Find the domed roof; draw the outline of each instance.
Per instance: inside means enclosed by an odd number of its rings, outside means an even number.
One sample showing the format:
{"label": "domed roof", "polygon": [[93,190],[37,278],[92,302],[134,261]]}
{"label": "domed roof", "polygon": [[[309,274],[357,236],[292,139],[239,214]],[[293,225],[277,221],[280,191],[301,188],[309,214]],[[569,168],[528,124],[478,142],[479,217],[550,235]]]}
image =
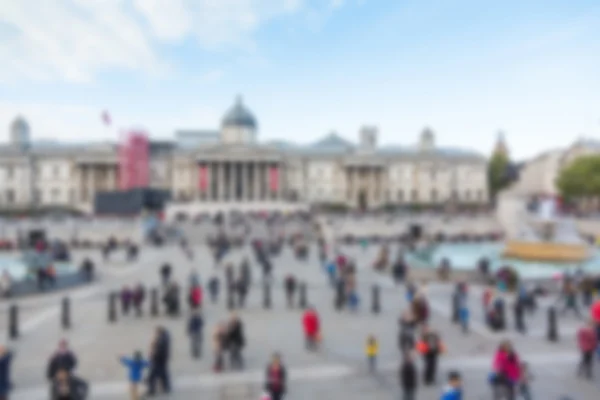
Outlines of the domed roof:
{"label": "domed roof", "polygon": [[230,126],[251,128],[252,129],[257,129],[257,122],[252,112],[247,109],[243,104],[241,96],[238,96],[235,105],[229,109],[225,115],[222,121],[223,127]]}
{"label": "domed roof", "polygon": [[12,122],[10,127],[11,131],[29,131],[29,125],[25,119],[21,116],[17,116]]}

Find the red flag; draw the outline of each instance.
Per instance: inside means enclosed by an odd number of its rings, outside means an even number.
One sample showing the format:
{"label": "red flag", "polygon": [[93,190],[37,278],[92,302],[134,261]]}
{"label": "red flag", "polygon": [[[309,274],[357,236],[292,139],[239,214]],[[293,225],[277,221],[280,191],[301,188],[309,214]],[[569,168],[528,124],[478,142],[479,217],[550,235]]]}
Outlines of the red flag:
{"label": "red flag", "polygon": [[270,167],[269,174],[269,182],[270,190],[273,192],[277,192],[279,185],[279,173],[278,169],[275,165],[274,167]]}
{"label": "red flag", "polygon": [[102,120],[105,125],[110,125],[111,123],[111,119],[110,114],[106,111],[104,111],[101,116]]}
{"label": "red flag", "polygon": [[200,166],[199,169],[199,187],[202,191],[206,191],[208,187],[208,170],[207,166]]}

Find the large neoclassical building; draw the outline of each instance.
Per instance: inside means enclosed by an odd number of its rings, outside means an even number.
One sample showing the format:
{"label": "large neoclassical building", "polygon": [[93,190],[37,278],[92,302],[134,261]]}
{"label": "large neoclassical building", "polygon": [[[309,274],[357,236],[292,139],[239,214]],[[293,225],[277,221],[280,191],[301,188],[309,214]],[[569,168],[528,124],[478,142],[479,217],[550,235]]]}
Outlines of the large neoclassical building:
{"label": "large neoclassical building", "polygon": [[[219,130],[183,130],[175,132],[173,140],[149,141],[149,186],[169,190],[175,202],[230,202],[281,201],[330,204],[344,204],[351,207],[375,207],[391,204],[443,205],[448,203],[483,204],[488,200],[485,157],[472,151],[436,146],[434,133],[426,128],[411,146],[380,146],[376,127],[364,127],[359,130],[357,143],[352,142],[335,133],[330,133],[311,144],[297,144],[285,141],[260,141],[258,120],[239,98],[224,116]],[[19,116],[10,127],[10,143],[0,147],[0,208],[60,205],[90,210],[96,193],[118,189],[118,143],[65,144],[31,141],[29,124]]]}

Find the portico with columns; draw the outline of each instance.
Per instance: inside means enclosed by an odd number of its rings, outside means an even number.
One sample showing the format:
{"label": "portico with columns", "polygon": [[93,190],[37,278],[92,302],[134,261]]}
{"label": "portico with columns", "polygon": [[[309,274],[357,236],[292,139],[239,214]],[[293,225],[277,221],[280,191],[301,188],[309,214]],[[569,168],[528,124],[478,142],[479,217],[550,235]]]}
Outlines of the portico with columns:
{"label": "portico with columns", "polygon": [[198,159],[198,200],[203,201],[243,202],[250,201],[274,201],[283,199],[283,179],[282,175],[283,165],[282,161],[276,158],[268,159],[262,158],[240,157],[234,158],[214,156],[206,156]]}

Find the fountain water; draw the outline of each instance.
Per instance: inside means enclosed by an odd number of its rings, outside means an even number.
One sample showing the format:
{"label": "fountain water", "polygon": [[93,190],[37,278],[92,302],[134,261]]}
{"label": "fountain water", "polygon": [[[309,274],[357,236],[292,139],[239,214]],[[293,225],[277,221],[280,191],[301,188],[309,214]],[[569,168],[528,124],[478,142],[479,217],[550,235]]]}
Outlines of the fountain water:
{"label": "fountain water", "polygon": [[530,213],[523,212],[519,219],[521,223],[519,232],[516,238],[511,239],[507,242],[502,254],[505,257],[523,260],[554,262],[581,262],[589,258],[591,254],[585,242],[579,235],[572,220],[560,216],[554,199],[545,199],[540,202],[536,212]]}

